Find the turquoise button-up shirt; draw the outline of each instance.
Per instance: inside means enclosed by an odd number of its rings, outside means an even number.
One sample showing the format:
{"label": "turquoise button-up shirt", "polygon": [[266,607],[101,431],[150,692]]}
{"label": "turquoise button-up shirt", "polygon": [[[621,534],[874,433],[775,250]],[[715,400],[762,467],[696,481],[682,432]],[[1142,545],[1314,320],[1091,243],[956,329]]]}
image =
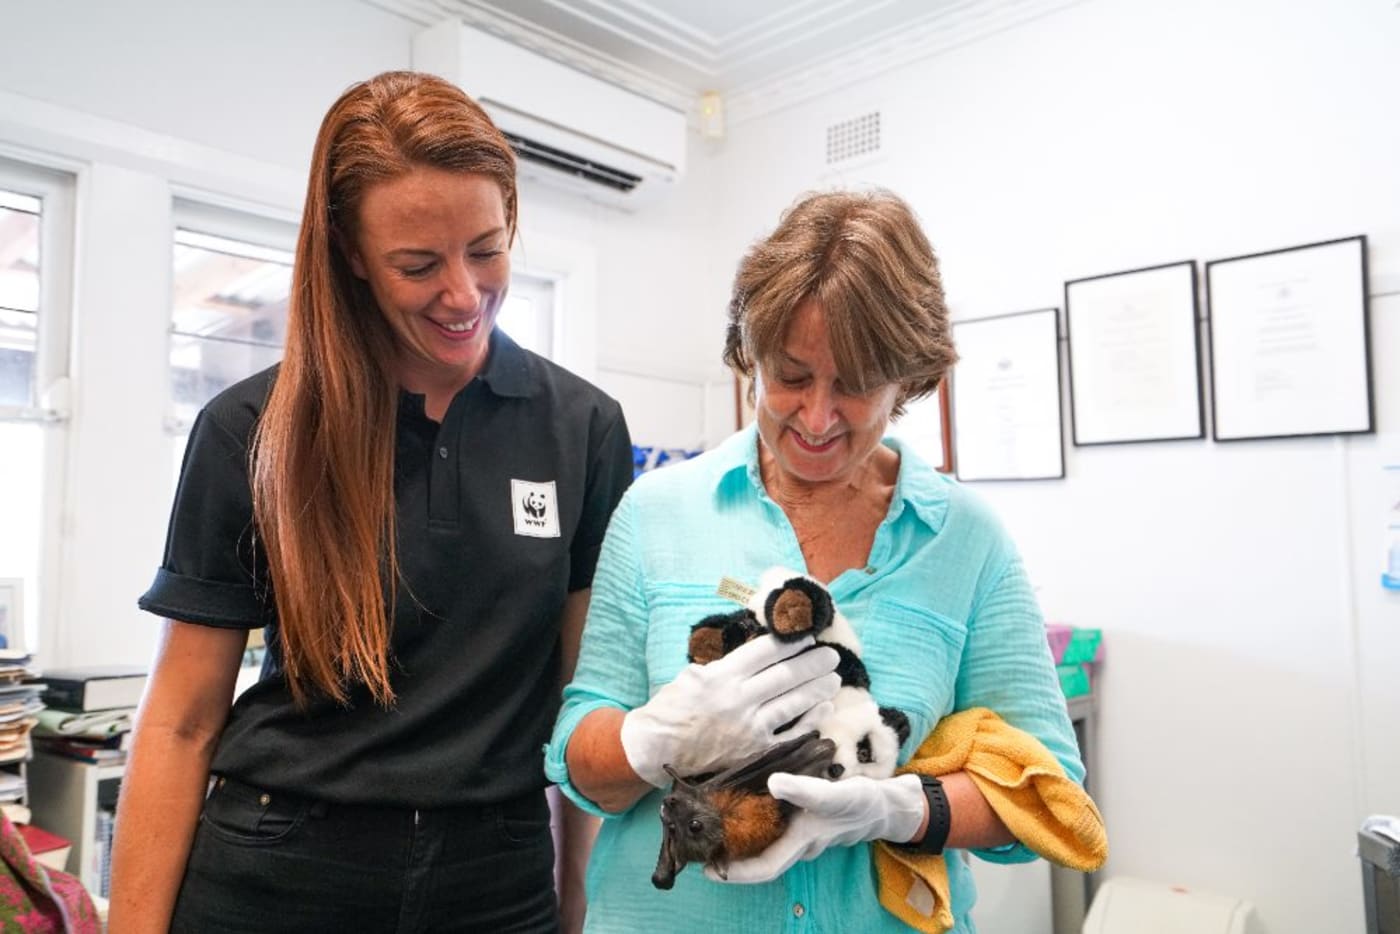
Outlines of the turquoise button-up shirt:
{"label": "turquoise button-up shirt", "polygon": [[[751,426],[700,457],[644,475],[632,486],[612,517],[593,582],[590,608],[574,679],[567,688],[546,757],[547,776],[586,811],[606,817],[587,868],[587,931],[610,934],[756,932],[901,932],[911,930],[881,907],[869,844],[833,848],[764,885],[712,883],[696,865],[683,870],[671,891],[658,891],[649,881],[660,849],[659,790],[620,815],[602,813],[570,783],[564,752],[577,723],[597,708],[637,708],[685,666],[690,627],[705,616],[736,608],[716,591],[725,575],[754,585],[769,566],[806,567],[794,529],[760,482],[756,430]],[[877,530],[866,568],[846,570],[827,586],[859,636],[875,699],[909,715],[912,735],[900,753],[905,762],[942,716],[980,705],[1042,741],[1075,781],[1083,781],[1083,769],[1035,599],[1014,546],[989,509],[957,482],[938,473],[892,437],[883,442],[900,453],[899,476],[887,515]],[[946,851],[957,934],[971,934],[975,891],[964,851]],[[1021,862],[1036,858],[1020,845],[972,853],[993,862]]]}

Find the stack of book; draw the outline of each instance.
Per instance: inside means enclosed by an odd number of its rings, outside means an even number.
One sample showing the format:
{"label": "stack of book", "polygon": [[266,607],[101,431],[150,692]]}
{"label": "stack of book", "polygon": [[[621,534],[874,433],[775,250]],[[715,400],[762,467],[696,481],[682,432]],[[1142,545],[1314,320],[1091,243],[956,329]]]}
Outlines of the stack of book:
{"label": "stack of book", "polygon": [[[0,765],[25,762],[32,757],[31,732],[38,723],[37,716],[44,706],[40,698],[41,688],[24,680],[33,676],[29,668],[31,658],[28,654],[10,649],[0,649]],[[25,820],[28,816],[21,802],[26,798],[26,786],[23,774],[0,768],[0,806],[12,820]]]}
{"label": "stack of book", "polygon": [[147,674],[143,669],[102,667],[82,669],[47,670],[41,676],[44,687],[43,699],[48,707],[39,714],[34,740],[36,747],[48,752],[93,763],[124,763],[134,714],[147,681]]}

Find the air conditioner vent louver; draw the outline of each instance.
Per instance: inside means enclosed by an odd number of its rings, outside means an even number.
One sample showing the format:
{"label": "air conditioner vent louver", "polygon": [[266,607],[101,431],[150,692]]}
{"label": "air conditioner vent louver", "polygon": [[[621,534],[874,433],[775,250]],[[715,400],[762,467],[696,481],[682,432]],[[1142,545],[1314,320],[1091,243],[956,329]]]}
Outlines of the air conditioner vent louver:
{"label": "air conditioner vent louver", "polygon": [[632,211],[673,190],[684,174],[688,136],[685,112],[650,99],[607,80],[579,70],[449,17],[413,36],[412,59],[414,69],[441,75],[468,91],[515,148],[521,178],[534,185],[549,186],[606,206]]}
{"label": "air conditioner vent louver", "polygon": [[542,165],[621,192],[630,192],[642,182],[642,177],[613,167],[589,160],[516,134],[504,133],[519,159],[530,163]]}
{"label": "air conditioner vent louver", "polygon": [[828,125],[826,133],[826,165],[834,165],[878,153],[881,146],[881,115],[878,110],[860,116]]}

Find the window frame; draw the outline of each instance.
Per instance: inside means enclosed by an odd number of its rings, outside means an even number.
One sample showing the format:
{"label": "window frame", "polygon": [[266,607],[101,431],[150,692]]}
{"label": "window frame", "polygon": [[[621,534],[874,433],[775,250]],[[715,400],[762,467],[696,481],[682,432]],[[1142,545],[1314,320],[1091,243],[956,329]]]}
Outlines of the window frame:
{"label": "window frame", "polygon": [[[173,259],[178,231],[204,234],[263,248],[284,252],[294,256],[299,228],[297,222],[291,215],[265,206],[212,195],[206,192],[192,192],[173,187],[170,238],[170,254]],[[192,420],[177,416],[170,386],[169,358],[175,335],[173,317],[166,326],[167,351],[165,355],[167,371],[166,408],[163,424],[166,434],[173,439],[187,436],[193,424]],[[174,278],[172,259],[171,274],[171,293],[173,306]]]}
{"label": "window frame", "polygon": [[29,158],[26,152],[0,148],[0,188],[40,199],[39,258],[39,301],[37,309],[35,359],[31,404],[24,406],[0,406],[0,423],[36,423],[45,434],[42,446],[40,524],[35,592],[24,594],[27,618],[23,620],[25,649],[32,654],[46,649],[44,635],[54,636],[61,613],[61,586],[70,477],[72,344],[75,275],[76,207],[83,178],[81,169],[65,170],[63,163]]}
{"label": "window frame", "polygon": [[77,177],[71,173],[14,158],[0,150],[0,188],[39,199],[41,203],[39,239],[39,305],[36,320],[35,364],[31,404],[26,406],[0,405],[0,421],[66,422],[70,414],[68,408],[68,382],[71,372],[70,340],[73,310],[74,252],[74,212]]}

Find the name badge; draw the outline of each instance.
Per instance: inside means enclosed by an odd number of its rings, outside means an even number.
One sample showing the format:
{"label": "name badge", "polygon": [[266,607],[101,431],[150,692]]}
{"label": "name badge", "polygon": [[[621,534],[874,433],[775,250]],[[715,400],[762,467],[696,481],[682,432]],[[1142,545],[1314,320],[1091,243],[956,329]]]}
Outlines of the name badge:
{"label": "name badge", "polygon": [[535,482],[511,479],[512,508],[515,534],[523,536],[545,538],[557,538],[561,535],[559,523],[555,481]]}

